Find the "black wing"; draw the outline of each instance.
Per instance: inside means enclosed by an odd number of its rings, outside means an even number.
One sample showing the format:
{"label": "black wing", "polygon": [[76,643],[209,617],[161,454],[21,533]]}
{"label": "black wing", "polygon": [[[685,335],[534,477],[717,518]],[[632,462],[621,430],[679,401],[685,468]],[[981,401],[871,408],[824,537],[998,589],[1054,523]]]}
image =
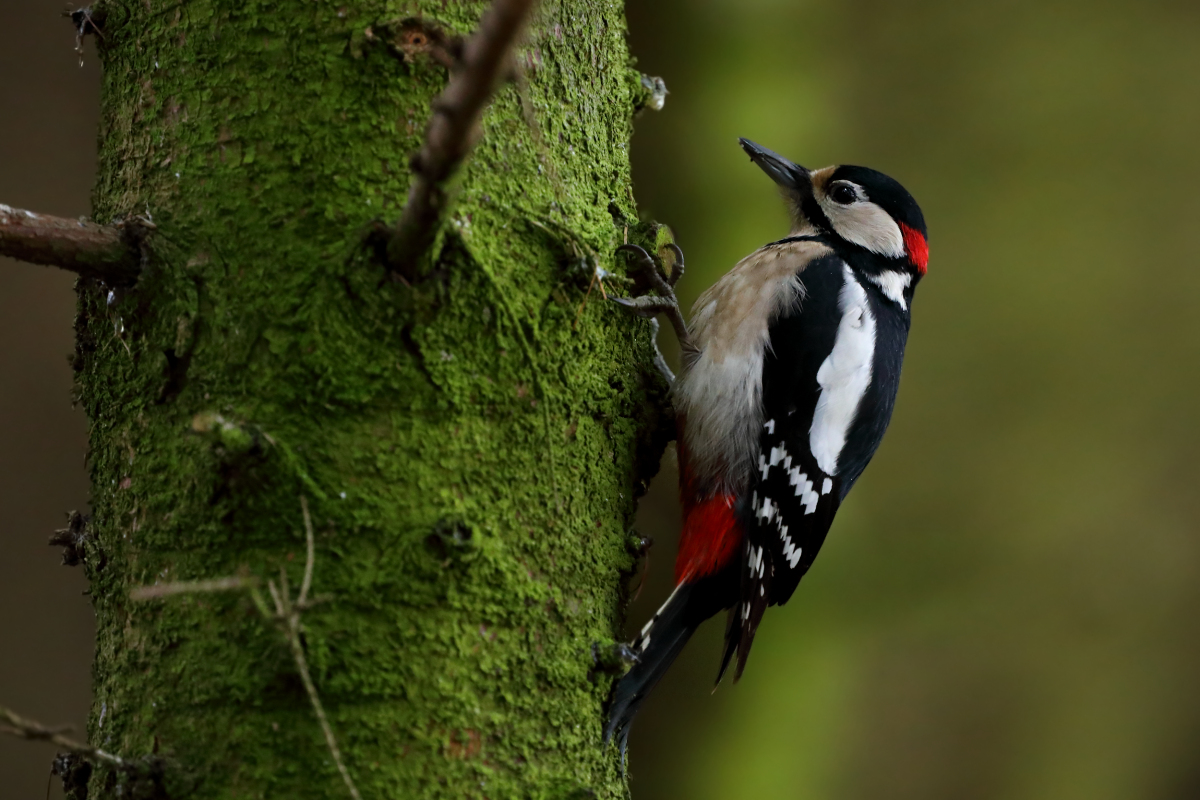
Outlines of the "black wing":
{"label": "black wing", "polygon": [[729,612],[725,652],[721,668],[722,675],[736,650],[738,655],[735,680],[741,675],[759,622],[767,606],[786,602],[817,555],[843,496],[840,478],[821,471],[810,449],[809,436],[820,390],[816,380],[818,369],[832,350],[841,316],[837,302],[844,279],[844,262],[832,254],[808,265],[804,272],[805,297],[799,308],[775,321],[770,328],[770,350],[764,360],[763,406],[765,422],[760,437],[760,456],[744,514],[745,535],[740,600]]}

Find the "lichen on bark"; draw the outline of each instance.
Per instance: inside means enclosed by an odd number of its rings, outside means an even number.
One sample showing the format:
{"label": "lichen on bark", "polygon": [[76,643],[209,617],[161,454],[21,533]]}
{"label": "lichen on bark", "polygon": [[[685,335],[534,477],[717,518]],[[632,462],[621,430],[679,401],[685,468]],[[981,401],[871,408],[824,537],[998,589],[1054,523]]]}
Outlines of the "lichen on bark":
{"label": "lichen on bark", "polygon": [[[451,210],[422,281],[394,282],[363,240],[373,221],[394,221],[407,194],[407,166],[447,70],[433,58],[398,58],[386,36],[406,19],[469,35],[486,2],[317,2],[294,5],[220,0],[104,0],[101,50],[105,71],[95,219],[105,222],[138,215],[154,220],[141,280],[127,291],[81,280],[76,364],[80,398],[89,415],[93,518],[85,555],[98,621],[91,741],[130,758],[153,756],[166,767],[162,785],[170,797],[343,797],[342,786],[284,643],[241,593],[188,595],[144,604],[128,600],[133,586],[236,574],[300,578],[305,547],[298,497],[307,496],[316,526],[315,593],[328,599],[304,614],[304,643],[313,677],[363,797],[622,797],[627,793],[617,753],[601,744],[601,711],[610,680],[592,673],[592,644],[618,636],[633,506],[663,447],[665,387],[652,369],[647,327],[592,295],[576,319],[594,264],[620,272],[610,253],[626,236],[639,237],[627,152],[639,84],[626,48],[622,3],[606,0],[547,0],[536,12],[517,59],[524,79],[502,87],[484,117],[479,143],[457,179]],[[101,767],[90,778],[90,797],[113,797],[126,776]]]}

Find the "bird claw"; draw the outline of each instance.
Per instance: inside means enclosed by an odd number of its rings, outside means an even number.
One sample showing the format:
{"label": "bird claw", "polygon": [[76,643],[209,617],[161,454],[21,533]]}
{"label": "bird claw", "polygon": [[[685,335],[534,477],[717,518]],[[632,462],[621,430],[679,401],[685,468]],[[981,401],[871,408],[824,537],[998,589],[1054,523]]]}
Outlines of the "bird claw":
{"label": "bird claw", "polygon": [[626,298],[616,297],[610,298],[611,301],[628,309],[632,313],[651,319],[659,313],[665,313],[678,308],[677,304],[667,300],[651,296],[643,296],[635,298]]}
{"label": "bird claw", "polygon": [[592,645],[593,664],[596,671],[614,674],[622,674],[639,661],[639,656],[628,643],[620,642],[615,642],[604,644],[597,642]]}
{"label": "bird claw", "polygon": [[[666,275],[652,256],[641,245],[623,244],[616,251],[630,254],[634,260],[634,269],[642,273],[656,292],[658,296],[646,295],[635,298],[609,298],[640,317],[652,319],[659,313],[666,314],[675,330],[686,359],[695,352],[674,291],[674,286],[683,275],[685,267],[682,250],[672,242],[665,246],[674,254],[674,264],[670,275]],[[674,377],[669,369],[664,369],[665,363],[655,341],[656,363],[669,384],[673,384]]]}
{"label": "bird claw", "polygon": [[642,246],[631,244],[623,244],[616,249],[617,253],[624,252],[635,257],[635,268],[642,272],[656,291],[665,298],[675,299],[673,288],[683,274],[685,265],[681,249],[673,243],[669,243],[665,246],[670,249],[674,257],[674,264],[670,274],[666,274],[652,256]]}

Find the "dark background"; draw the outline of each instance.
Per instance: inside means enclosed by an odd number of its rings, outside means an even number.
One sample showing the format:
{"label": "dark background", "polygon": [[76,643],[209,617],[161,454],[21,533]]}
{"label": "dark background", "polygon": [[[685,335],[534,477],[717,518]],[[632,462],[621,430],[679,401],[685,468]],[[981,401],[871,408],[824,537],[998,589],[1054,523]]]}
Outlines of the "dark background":
{"label": "dark background", "polygon": [[[85,469],[86,421],[82,411],[72,407],[72,373],[66,357],[73,351],[74,279],[70,274],[0,258],[0,703],[47,724],[72,723],[83,738],[90,699],[90,674],[94,623],[81,568],[60,567],[60,549],[46,546],[51,531],[64,526],[69,509],[87,510],[88,488]],[[68,217],[87,214],[95,160],[100,71],[91,45],[81,69],[70,23],[59,16],[64,4],[47,0],[0,0],[0,204]],[[0,734],[0,800],[42,800],[55,747],[19,741]],[[57,779],[50,797],[63,796]]]}
{"label": "dark background", "polygon": [[[785,232],[786,220],[770,182],[739,152],[736,136],[748,136],[807,165],[860,162],[903,181],[923,205],[931,233],[931,271],[918,292],[903,385],[890,435],[844,507],[817,564],[788,606],[768,614],[743,681],[710,695],[723,623],[705,626],[651,699],[633,731],[631,761],[635,798],[871,800],[1200,800],[1200,429],[1195,412],[1200,351],[1200,192],[1200,8],[1188,2],[1015,1],[991,3],[800,0],[630,0],[631,42],[643,71],[664,77],[671,92],[664,110],[639,117],[633,151],[637,195],[646,213],[675,228],[691,268],[680,291],[688,302],[745,253]],[[42,721],[85,723],[93,625],[80,571],[62,567],[44,540],[69,509],[86,507],[84,419],[70,406],[73,280],[53,271],[0,260],[0,701]],[[0,0],[0,202],[66,216],[88,213],[100,72],[92,54],[81,70],[57,0]],[[646,586],[631,612],[630,631],[668,594],[677,521],[669,462],[638,522],[656,540]],[[0,738],[0,798],[43,798],[53,747]]]}

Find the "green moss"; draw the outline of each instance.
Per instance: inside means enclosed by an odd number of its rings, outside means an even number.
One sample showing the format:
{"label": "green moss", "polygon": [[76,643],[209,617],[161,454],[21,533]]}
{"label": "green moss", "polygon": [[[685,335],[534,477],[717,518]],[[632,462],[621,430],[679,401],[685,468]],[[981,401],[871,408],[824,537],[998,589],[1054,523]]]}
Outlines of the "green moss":
{"label": "green moss", "polygon": [[[580,0],[543,3],[520,56],[537,127],[529,125],[515,84],[502,88],[483,122],[482,138],[460,180],[431,276],[411,287],[391,282],[361,243],[370,222],[396,218],[407,192],[406,157],[415,147],[446,72],[433,63],[404,63],[364,32],[378,23],[416,15],[468,34],[486,3],[320,2],[289,11],[272,2],[106,2],[104,111],[96,218],[150,213],[158,227],[142,282],[110,306],[102,287],[80,284],[79,383],[91,423],[94,524],[103,558],[89,560],[98,624],[92,740],[123,755],[160,754],[172,797],[341,797],[345,794],[282,639],[241,595],[198,595],[132,605],[127,591],[140,584],[224,576],[243,568],[266,578],[283,569],[298,583],[305,555],[298,496],[308,496],[316,526],[315,592],[330,598],[303,617],[313,676],[363,797],[625,797],[617,754],[601,745],[601,708],[610,684],[592,675],[591,643],[617,637],[633,502],[649,477],[644,442],[659,420],[663,388],[652,367],[646,328],[584,291],[591,273],[576,254],[593,252],[609,270],[619,267],[609,255],[626,234],[609,209],[634,219],[627,151],[634,99],[620,3]],[[101,771],[92,780],[94,796],[115,792],[113,775]]]}

